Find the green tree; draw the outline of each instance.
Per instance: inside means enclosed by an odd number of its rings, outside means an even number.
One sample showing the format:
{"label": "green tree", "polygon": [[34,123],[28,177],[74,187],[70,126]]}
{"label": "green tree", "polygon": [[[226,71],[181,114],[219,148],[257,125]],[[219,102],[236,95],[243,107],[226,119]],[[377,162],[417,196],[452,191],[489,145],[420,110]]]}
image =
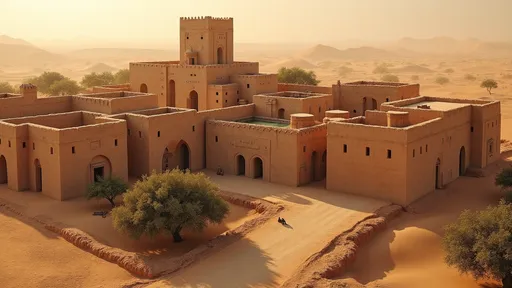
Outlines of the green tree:
{"label": "green tree", "polygon": [[395,83],[399,82],[399,77],[395,75],[390,74],[386,74],[381,77],[381,79],[382,81],[387,82],[395,82]]}
{"label": "green tree", "polygon": [[482,211],[474,212],[467,210],[462,213],[456,222],[447,226],[443,240],[443,245],[446,252],[445,260],[448,265],[456,267],[461,273],[471,273],[476,279],[483,278],[490,278],[501,280],[504,288],[512,288],[512,220],[512,205],[508,204],[502,199],[498,206],[488,208]]}
{"label": "green tree", "polygon": [[491,79],[487,79],[483,81],[480,86],[482,88],[486,88],[489,94],[491,95],[491,90],[497,88],[498,88],[498,84],[495,80]]}
{"label": "green tree", "polygon": [[124,84],[129,83],[129,69],[121,69],[114,74],[114,83],[117,84]]}
{"label": "green tree", "polygon": [[75,81],[68,78],[66,78],[55,82],[51,85],[46,93],[52,96],[72,95],[76,94],[80,92],[81,88]]}
{"label": "green tree", "polygon": [[7,82],[0,82],[0,93],[14,93],[15,91],[14,87],[10,84]]}
{"label": "green tree", "polygon": [[297,67],[289,68],[281,67],[278,72],[277,78],[279,83],[291,83],[298,84],[313,85],[317,86],[320,81],[316,79],[316,74],[312,71],[307,71],[301,68]]}
{"label": "green tree", "polygon": [[180,233],[185,227],[199,231],[204,229],[208,223],[221,223],[229,211],[229,206],[221,197],[216,194],[220,189],[213,183],[203,173],[193,174],[188,171],[184,172],[178,169],[162,173],[153,173],[149,176],[144,176],[142,180],[137,182],[124,196],[124,205],[114,208],[112,214],[115,228],[127,234],[136,239],[143,235],[147,235],[151,237],[163,232],[170,233],[176,243],[183,240]]}
{"label": "green tree", "polygon": [[505,195],[505,201],[508,203],[512,203],[512,191],[509,189],[512,188],[512,167],[507,167],[503,169],[502,170],[502,171],[496,175],[495,180],[495,185],[501,187],[501,189],[506,190]]}
{"label": "green tree", "polygon": [[113,84],[115,79],[113,74],[110,72],[97,73],[93,72],[84,76],[80,82],[82,86],[87,88],[96,86],[109,85]]}
{"label": "green tree", "polygon": [[440,85],[444,85],[450,82],[450,81],[447,77],[441,76],[440,76],[435,79],[435,82]]}
{"label": "green tree", "polygon": [[98,181],[92,183],[88,186],[87,191],[87,198],[90,199],[94,198],[101,199],[105,199],[109,201],[113,208],[115,207],[115,198],[120,195],[121,195],[127,191],[128,187],[127,183],[122,179],[116,176],[108,178],[102,179],[98,179]]}
{"label": "green tree", "polygon": [[38,87],[38,91],[39,91],[46,94],[50,94],[50,87],[55,83],[62,80],[66,79],[66,77],[61,74],[57,72],[44,72],[39,76],[35,77],[25,80],[24,84],[25,83],[29,83],[33,84]]}

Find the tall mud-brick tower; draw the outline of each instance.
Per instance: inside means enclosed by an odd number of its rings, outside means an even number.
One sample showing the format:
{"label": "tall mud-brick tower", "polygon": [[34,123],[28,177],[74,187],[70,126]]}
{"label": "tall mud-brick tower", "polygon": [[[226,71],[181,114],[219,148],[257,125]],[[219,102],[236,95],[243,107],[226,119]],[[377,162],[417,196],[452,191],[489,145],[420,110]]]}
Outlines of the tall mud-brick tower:
{"label": "tall mud-brick tower", "polygon": [[180,18],[180,63],[190,65],[232,64],[234,56],[233,42],[233,18],[218,18],[208,16],[204,17],[184,17]]}

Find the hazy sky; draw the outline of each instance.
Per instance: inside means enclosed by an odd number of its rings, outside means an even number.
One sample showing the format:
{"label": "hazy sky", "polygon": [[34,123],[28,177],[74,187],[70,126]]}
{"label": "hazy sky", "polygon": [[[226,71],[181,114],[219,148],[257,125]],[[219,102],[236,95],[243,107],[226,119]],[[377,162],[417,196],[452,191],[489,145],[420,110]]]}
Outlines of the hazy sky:
{"label": "hazy sky", "polygon": [[449,36],[459,38],[475,37],[485,40],[512,40],[512,0],[253,0],[65,0],[0,0],[0,34],[26,39],[69,39],[86,37],[90,38],[123,40],[132,39],[157,39],[177,41],[178,37],[180,16],[211,16],[234,17],[235,29],[235,42],[306,42],[335,41],[347,39],[380,40],[395,39],[408,36],[422,38],[438,36]]}

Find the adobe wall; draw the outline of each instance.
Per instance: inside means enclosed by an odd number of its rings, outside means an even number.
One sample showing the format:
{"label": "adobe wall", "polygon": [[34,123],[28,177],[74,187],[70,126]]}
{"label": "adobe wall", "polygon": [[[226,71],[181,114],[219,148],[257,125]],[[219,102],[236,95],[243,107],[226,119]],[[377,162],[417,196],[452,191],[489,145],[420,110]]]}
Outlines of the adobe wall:
{"label": "adobe wall", "polygon": [[21,124],[28,123],[56,128],[61,129],[59,128],[77,127],[82,126],[82,112],[71,112],[67,113],[63,113],[32,116],[23,117],[8,119],[3,120],[8,123],[16,124],[17,125]]}
{"label": "adobe wall", "polygon": [[255,115],[270,118],[289,119],[291,114],[298,113],[305,113],[304,109],[304,105],[301,99],[297,98],[285,97],[281,97],[261,95],[253,95],[253,102],[255,105]]}
{"label": "adobe wall", "polygon": [[[174,82],[175,107],[185,108],[189,108],[191,104],[190,99],[191,90],[197,92],[198,110],[203,110],[208,109],[208,100],[207,87],[208,83],[207,78],[207,72],[204,66],[190,65],[185,66],[172,66],[168,68],[168,75],[164,78],[168,80],[164,83],[162,83],[163,87],[170,87],[170,81],[173,80]],[[163,95],[158,96],[168,98],[171,91],[167,88],[165,90]],[[170,106],[168,101],[159,100],[159,106]],[[168,105],[161,105],[164,103]]]}
{"label": "adobe wall", "polygon": [[[350,124],[350,121],[327,122],[327,170],[326,189],[331,190],[383,199],[399,204],[406,203],[407,148],[406,144],[407,134],[403,129],[364,125],[360,124]],[[366,155],[366,147],[369,147],[369,156]],[[388,159],[388,150],[392,152]]]}
{"label": "adobe wall", "polygon": [[233,106],[238,105],[239,93],[239,86],[235,83],[230,84],[216,85],[214,84],[208,85],[208,106],[211,109],[216,109],[220,108]]}
{"label": "adobe wall", "polygon": [[122,113],[130,111],[134,111],[138,110],[149,109],[158,107],[158,99],[157,95],[153,94],[151,95],[129,96],[130,97],[115,98],[110,100],[110,105],[111,110],[109,114],[113,114]]}
{"label": "adobe wall", "polygon": [[471,107],[467,106],[445,113],[444,117],[432,120],[409,128],[407,132],[408,143],[407,146],[407,204],[412,202],[435,189],[436,183],[436,163],[439,158],[441,164],[438,175],[439,186],[445,185],[455,180],[459,175],[459,168],[461,147],[464,147],[463,160],[462,164],[464,172],[470,165],[470,156],[472,145],[470,128],[471,124]]}
{"label": "adobe wall", "polygon": [[145,174],[150,175],[151,171],[149,163],[150,145],[149,143],[150,139],[148,132],[149,128],[149,121],[144,117],[134,114],[123,114],[121,119],[126,120],[126,126],[127,130],[126,139],[126,144],[128,153],[127,162],[129,176],[139,177]]}
{"label": "adobe wall", "polygon": [[131,88],[129,83],[127,84],[112,85],[94,86],[92,89],[92,93],[112,92],[131,91]]}
{"label": "adobe wall", "polygon": [[311,127],[300,129],[297,139],[298,144],[297,152],[298,160],[297,162],[299,171],[298,172],[299,185],[304,185],[315,181],[319,181],[326,178],[327,168],[327,124],[320,124]]}
{"label": "adobe wall", "polygon": [[480,168],[486,167],[489,164],[499,160],[500,154],[501,126],[501,116],[500,103],[498,102],[477,106],[472,106],[472,119],[471,123],[472,137],[471,163],[473,167]]}
{"label": "adobe wall", "polygon": [[333,104],[332,95],[326,96],[318,96],[305,98],[302,102],[303,104],[303,111],[310,114],[314,115],[316,121],[322,122],[325,115],[325,111],[332,110],[333,108]]}
{"label": "adobe wall", "polygon": [[308,92],[318,93],[323,94],[331,94],[332,96],[332,87],[327,87],[311,85],[296,84],[288,83],[278,83],[278,92],[287,91]]}
{"label": "adobe wall", "polygon": [[[297,137],[298,133],[297,130],[286,128],[280,128],[236,122],[209,120],[206,124],[207,169],[215,170],[219,166],[223,169],[225,173],[237,175],[241,173],[247,177],[255,178],[258,170],[256,161],[258,157],[262,162],[262,180],[270,182],[293,186],[299,185],[297,161]],[[237,158],[240,156],[244,158]]]}
{"label": "adobe wall", "polygon": [[390,102],[403,99],[411,98],[419,96],[419,84],[396,86],[377,85],[369,83],[368,85],[347,83],[339,85],[336,84],[332,86],[333,100],[334,108],[350,111],[351,116],[358,116],[363,114],[363,98],[366,97],[367,101],[365,110],[370,110],[372,99],[376,99],[376,109],[379,109],[382,103]]}
{"label": "adobe wall", "polygon": [[53,113],[71,112],[71,101],[70,97],[66,96],[39,98],[35,100],[25,98],[21,97],[3,98],[0,99],[0,119],[28,116]]}
{"label": "adobe wall", "polygon": [[167,66],[162,64],[133,63],[130,63],[129,70],[130,68],[130,90],[132,91],[141,92],[141,85],[144,84],[147,86],[147,93],[150,93],[158,95],[158,106],[166,106],[167,76]]}
{"label": "adobe wall", "polygon": [[[126,142],[127,136],[126,122],[117,120],[116,122],[98,124],[89,126],[85,126],[78,129],[74,128],[66,129],[59,131],[60,140],[54,149],[54,154],[60,155],[60,173],[62,194],[60,200],[64,200],[77,197],[84,196],[87,188],[88,184],[93,182],[93,174],[92,169],[95,165],[104,166],[105,172],[105,177],[113,175],[128,181],[128,155]],[[43,181],[43,190],[47,182]]]}
{"label": "adobe wall", "polygon": [[[243,73],[237,72],[240,73],[231,77],[232,82],[239,84],[240,94],[240,99],[244,99],[249,103],[253,103],[253,96],[258,94],[265,93],[277,92],[277,86],[278,86],[276,74],[268,74],[246,75],[239,75]],[[252,73],[258,73],[258,69],[257,71]]]}

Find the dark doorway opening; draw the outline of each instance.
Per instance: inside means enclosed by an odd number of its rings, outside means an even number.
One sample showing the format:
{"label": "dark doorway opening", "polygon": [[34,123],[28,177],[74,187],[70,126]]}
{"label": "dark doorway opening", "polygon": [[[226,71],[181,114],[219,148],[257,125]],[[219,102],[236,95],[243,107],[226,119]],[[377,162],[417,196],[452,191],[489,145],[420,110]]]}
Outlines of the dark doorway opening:
{"label": "dark doorway opening", "polygon": [[254,177],[252,178],[262,178],[263,176],[263,163],[261,158],[257,157],[255,157],[253,161],[253,173]]}
{"label": "dark doorway opening", "polygon": [[466,166],[465,165],[465,148],[463,145],[460,150],[459,157],[459,176],[463,176],[465,173]]}
{"label": "dark doorway opening", "polygon": [[94,178],[94,182],[98,182],[102,180],[104,177],[104,167],[102,166],[98,167],[94,167],[93,170]]}
{"label": "dark doorway opening", "polygon": [[167,106],[171,107],[175,107],[175,92],[176,94],[175,87],[175,82],[174,80],[170,80],[169,82],[168,91],[168,97]]}
{"label": "dark doorway opening", "polygon": [[8,183],[7,168],[6,159],[4,155],[0,156],[0,184],[4,184]]}
{"label": "dark doorway opening", "polygon": [[190,169],[190,152],[187,144],[185,143],[181,143],[179,150],[180,158],[179,167],[181,170],[185,170]]}
{"label": "dark doorway opening", "polygon": [[237,174],[235,175],[245,176],[245,160],[244,156],[240,155],[238,155],[237,158]]}
{"label": "dark doorway opening", "polygon": [[35,164],[35,176],[36,192],[41,192],[42,190],[42,169],[40,163],[38,159],[36,159]]}
{"label": "dark doorway opening", "polygon": [[278,110],[278,118],[280,119],[284,119],[285,117],[285,109],[282,108]]}
{"label": "dark doorway opening", "polygon": [[311,155],[311,181],[316,181],[317,179],[316,175],[317,173],[316,169],[317,161],[317,152],[315,151],[313,151]]}
{"label": "dark doorway opening", "polygon": [[440,167],[441,163],[439,158],[438,158],[436,163],[435,170],[435,187],[436,189],[440,189],[441,187],[441,176],[440,178],[441,171]]}
{"label": "dark doorway opening", "polygon": [[220,46],[217,50],[217,56],[218,64],[224,64],[223,55],[223,50]]}
{"label": "dark doorway opening", "polygon": [[187,108],[198,110],[198,93],[194,90],[192,90],[189,95],[189,107]]}

